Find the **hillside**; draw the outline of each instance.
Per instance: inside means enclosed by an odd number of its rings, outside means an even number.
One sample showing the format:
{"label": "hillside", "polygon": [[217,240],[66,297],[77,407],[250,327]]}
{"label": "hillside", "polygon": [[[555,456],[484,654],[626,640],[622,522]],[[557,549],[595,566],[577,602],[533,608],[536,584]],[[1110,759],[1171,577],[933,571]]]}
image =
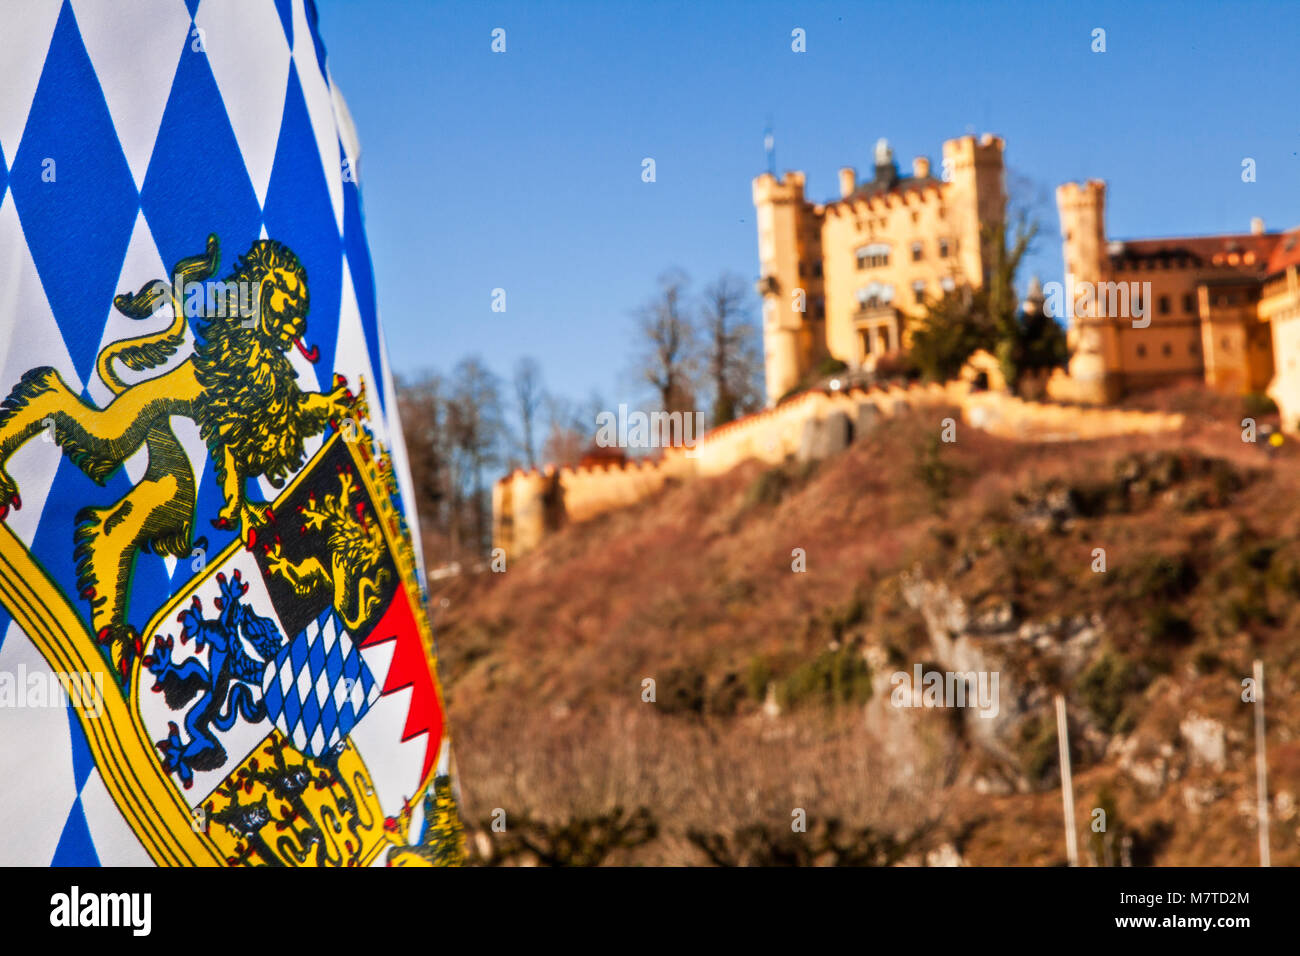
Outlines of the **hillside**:
{"label": "hillside", "polygon": [[[431,597],[467,820],[482,827],[502,808],[507,831],[471,841],[496,862],[1062,864],[1065,858],[1052,695],[1061,690],[1068,702],[1082,861],[1163,865],[1255,863],[1253,706],[1240,698],[1254,658],[1266,661],[1272,862],[1300,865],[1294,797],[1300,786],[1300,715],[1292,702],[1300,665],[1293,636],[1300,621],[1300,458],[1288,444],[1275,458],[1240,438],[1241,403],[1185,388],[1149,397],[1143,406],[1188,413],[1182,434],[1067,444],[1021,444],[959,425],[955,444],[938,442],[940,411],[886,418],[839,456],[814,466],[748,464],[720,477],[676,485],[640,505],[564,529],[506,570],[437,581]],[[998,712],[892,707],[890,674],[923,670],[998,672]],[[1093,834],[1094,807],[1106,810],[1106,833]],[[806,573],[792,572],[794,548],[806,554]],[[807,815],[807,833],[791,832],[799,809]],[[654,679],[654,702],[642,700],[645,679]],[[1094,571],[1096,548],[1105,549],[1105,571]]]}

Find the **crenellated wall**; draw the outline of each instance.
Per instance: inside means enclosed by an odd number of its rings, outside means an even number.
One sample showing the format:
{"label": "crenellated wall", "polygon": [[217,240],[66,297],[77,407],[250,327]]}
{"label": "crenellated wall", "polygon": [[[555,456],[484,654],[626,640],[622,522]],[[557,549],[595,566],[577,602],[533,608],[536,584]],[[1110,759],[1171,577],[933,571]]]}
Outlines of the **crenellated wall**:
{"label": "crenellated wall", "polygon": [[750,459],[776,465],[805,452],[810,422],[822,423],[841,412],[853,430],[879,415],[887,416],[917,408],[957,408],[964,422],[1008,439],[1049,441],[1094,439],[1124,434],[1153,433],[1181,428],[1182,415],[1024,401],[1004,391],[973,389],[968,377],[942,384],[807,391],[773,407],[707,432],[692,449],[668,448],[658,460],[590,466],[518,470],[498,481],[494,489],[494,544],[514,558],[536,548],[546,535],[567,522],[585,521],[600,514],[638,502],[660,491],[668,480],[719,475]]}

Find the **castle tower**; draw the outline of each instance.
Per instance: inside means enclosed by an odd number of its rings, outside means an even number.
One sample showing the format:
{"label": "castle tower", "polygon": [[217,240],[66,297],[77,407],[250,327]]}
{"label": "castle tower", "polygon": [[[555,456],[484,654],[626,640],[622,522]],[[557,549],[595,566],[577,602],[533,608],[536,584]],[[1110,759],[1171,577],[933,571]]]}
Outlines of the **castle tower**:
{"label": "castle tower", "polygon": [[1105,183],[1099,180],[1090,180],[1082,184],[1067,182],[1056,189],[1065,263],[1064,295],[1055,299],[1066,308],[1069,318],[1067,335],[1070,352],[1069,374],[1078,384],[1080,399],[1103,404],[1115,400],[1121,391],[1121,359],[1117,332],[1113,320],[1091,314],[1081,315],[1073,303],[1076,283],[1102,283],[1106,278],[1106,237],[1104,217]]}
{"label": "castle tower", "polygon": [[1006,203],[1003,159],[1004,139],[986,133],[978,139],[970,135],[943,142],[943,177],[946,181],[945,202],[953,218],[952,226],[957,238],[957,259],[962,275],[980,284],[987,279],[985,266],[990,261],[982,226],[999,221],[1004,214]]}
{"label": "castle tower", "polygon": [[824,310],[822,290],[819,217],[804,195],[805,176],[800,172],[787,172],[780,182],[770,173],[762,174],[753,181],[753,199],[757,213],[760,268],[758,291],[762,301],[767,403],[772,404],[796,386],[825,353]]}

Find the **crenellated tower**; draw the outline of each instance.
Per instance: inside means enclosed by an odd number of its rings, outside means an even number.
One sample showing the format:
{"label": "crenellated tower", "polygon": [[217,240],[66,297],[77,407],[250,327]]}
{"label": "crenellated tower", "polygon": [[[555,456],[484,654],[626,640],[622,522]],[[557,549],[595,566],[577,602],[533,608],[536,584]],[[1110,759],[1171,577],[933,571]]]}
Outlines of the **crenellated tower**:
{"label": "crenellated tower", "polygon": [[969,135],[945,141],[943,147],[944,200],[952,220],[951,224],[957,239],[957,261],[961,275],[974,286],[988,280],[986,267],[990,260],[986,227],[1001,220],[1005,212],[1006,200],[1003,156],[1005,144],[1002,138],[986,133],[978,139]]}
{"label": "crenellated tower", "polygon": [[1105,182],[1089,179],[1086,183],[1066,183],[1057,188],[1057,201],[1063,245],[1065,273],[1064,294],[1055,299],[1068,310],[1067,335],[1070,353],[1069,373],[1077,386],[1080,400],[1103,403],[1115,400],[1122,390],[1121,358],[1115,318],[1096,314],[1095,302],[1090,297],[1083,303],[1075,304],[1076,283],[1099,284],[1107,280],[1107,243],[1105,225]]}
{"label": "crenellated tower", "polygon": [[770,405],[795,387],[825,354],[824,304],[821,258],[821,218],[819,210],[805,199],[805,178],[803,172],[787,172],[780,182],[770,173],[764,173],[753,181],[753,199],[757,214],[760,268],[758,290],[762,303],[766,390]]}

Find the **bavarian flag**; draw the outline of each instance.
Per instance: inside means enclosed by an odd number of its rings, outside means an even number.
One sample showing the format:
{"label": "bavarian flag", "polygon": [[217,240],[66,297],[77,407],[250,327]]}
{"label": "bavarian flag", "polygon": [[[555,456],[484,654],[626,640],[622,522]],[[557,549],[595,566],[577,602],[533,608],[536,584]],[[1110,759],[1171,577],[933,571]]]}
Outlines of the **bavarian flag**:
{"label": "bavarian flag", "polygon": [[312,0],[18,0],[5,6],[0,55],[0,864],[350,866],[458,863],[464,852],[422,570],[412,493],[361,213],[358,143],[342,97],[330,77]]}

